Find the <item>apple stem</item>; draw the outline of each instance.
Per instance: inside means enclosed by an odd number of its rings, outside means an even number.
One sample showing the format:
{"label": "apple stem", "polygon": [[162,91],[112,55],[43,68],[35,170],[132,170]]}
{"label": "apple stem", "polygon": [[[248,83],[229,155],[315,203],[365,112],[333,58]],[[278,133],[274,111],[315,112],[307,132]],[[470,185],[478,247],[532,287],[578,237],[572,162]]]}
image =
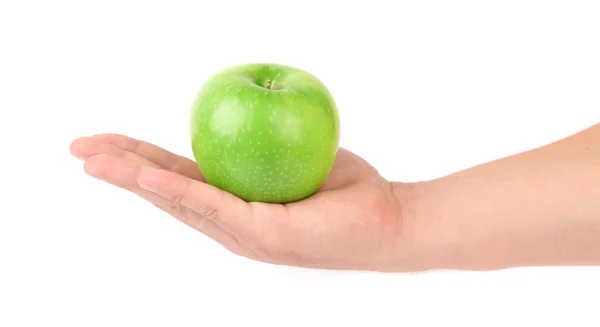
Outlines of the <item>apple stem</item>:
{"label": "apple stem", "polygon": [[271,87],[271,80],[267,80],[265,86],[265,88],[270,89]]}

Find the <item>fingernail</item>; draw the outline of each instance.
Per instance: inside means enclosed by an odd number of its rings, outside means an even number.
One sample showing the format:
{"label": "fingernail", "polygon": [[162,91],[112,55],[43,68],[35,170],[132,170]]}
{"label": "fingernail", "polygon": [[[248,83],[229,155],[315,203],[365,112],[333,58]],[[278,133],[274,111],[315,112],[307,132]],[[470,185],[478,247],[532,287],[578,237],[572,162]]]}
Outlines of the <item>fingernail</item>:
{"label": "fingernail", "polygon": [[138,185],[140,186],[140,187],[146,190],[151,192],[156,193],[156,191],[155,187],[152,187],[154,186],[147,184],[143,183]]}

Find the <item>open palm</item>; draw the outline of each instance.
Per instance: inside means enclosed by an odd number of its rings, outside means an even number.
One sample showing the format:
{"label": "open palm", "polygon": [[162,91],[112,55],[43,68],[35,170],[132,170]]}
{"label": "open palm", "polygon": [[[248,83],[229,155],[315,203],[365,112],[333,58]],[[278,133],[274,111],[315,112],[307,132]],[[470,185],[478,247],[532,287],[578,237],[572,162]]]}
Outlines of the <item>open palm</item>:
{"label": "open palm", "polygon": [[398,254],[402,221],[391,183],[379,175],[377,171],[360,157],[345,149],[339,149],[332,171],[318,192],[304,200],[287,204],[249,203],[206,183],[195,162],[154,145],[125,136],[112,133],[77,139],[70,145],[72,154],[85,161],[85,170],[89,175],[133,192],[180,220],[210,237],[234,253],[256,260],[277,264],[332,269],[391,270]]}

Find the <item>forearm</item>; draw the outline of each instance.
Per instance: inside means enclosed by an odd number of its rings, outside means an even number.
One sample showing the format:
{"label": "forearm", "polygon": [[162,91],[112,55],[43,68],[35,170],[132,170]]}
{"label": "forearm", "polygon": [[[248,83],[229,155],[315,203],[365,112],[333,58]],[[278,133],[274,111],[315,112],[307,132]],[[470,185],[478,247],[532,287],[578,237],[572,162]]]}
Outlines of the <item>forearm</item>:
{"label": "forearm", "polygon": [[422,183],[415,187],[417,203],[415,210],[422,228],[424,241],[438,252],[432,255],[440,268],[461,269],[498,269],[522,266],[573,265],[600,264],[600,124],[574,135],[543,147],[471,168],[433,181]]}

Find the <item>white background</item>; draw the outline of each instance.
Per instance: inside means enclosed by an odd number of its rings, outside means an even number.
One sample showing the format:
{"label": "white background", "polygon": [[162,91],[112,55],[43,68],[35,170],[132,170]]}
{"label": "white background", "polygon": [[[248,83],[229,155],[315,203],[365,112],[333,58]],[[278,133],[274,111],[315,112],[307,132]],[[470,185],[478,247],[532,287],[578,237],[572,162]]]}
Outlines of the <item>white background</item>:
{"label": "white background", "polygon": [[410,181],[429,179],[551,142],[600,121],[600,9],[596,1],[271,1],[12,1],[0,3],[0,121],[2,205],[0,211],[0,326],[293,326],[437,326],[458,323],[463,326],[538,326],[554,323],[565,326],[599,326],[600,269],[589,268],[531,268],[482,273],[446,272],[405,275],[314,271],[272,266],[239,258],[133,195],[85,176],[81,162],[69,156],[68,145],[74,137],[114,131],[146,140],[189,157],[188,118],[192,98],[205,79],[223,67],[246,62],[279,62],[308,70],[326,83],[339,105],[342,130],[341,145],[361,154],[391,180]]}

